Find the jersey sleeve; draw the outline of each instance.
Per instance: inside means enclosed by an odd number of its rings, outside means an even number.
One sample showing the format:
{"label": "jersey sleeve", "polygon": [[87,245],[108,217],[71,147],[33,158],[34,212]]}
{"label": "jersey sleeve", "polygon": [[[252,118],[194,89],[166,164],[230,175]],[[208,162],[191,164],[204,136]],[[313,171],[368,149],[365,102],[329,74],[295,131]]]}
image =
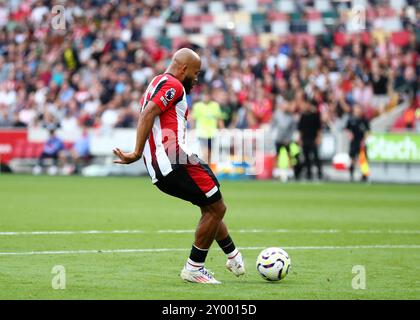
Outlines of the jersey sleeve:
{"label": "jersey sleeve", "polygon": [[174,79],[170,78],[165,78],[167,79],[162,79],[162,81],[158,83],[151,97],[150,96],[150,101],[154,102],[160,108],[162,112],[164,112],[172,107],[183,98],[183,88],[180,82]]}

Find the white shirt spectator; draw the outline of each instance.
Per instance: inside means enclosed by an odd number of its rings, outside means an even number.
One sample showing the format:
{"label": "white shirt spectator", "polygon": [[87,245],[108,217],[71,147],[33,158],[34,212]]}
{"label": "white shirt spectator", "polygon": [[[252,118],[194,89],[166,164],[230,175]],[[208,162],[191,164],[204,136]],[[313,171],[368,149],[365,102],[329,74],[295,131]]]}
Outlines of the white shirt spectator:
{"label": "white shirt spectator", "polygon": [[104,111],[101,117],[103,127],[110,128],[114,127],[118,120],[118,111],[115,109],[108,109]]}
{"label": "white shirt spectator", "polygon": [[34,100],[38,106],[43,106],[46,100],[46,96],[48,91],[48,89],[44,87],[42,88],[37,90],[34,96]]}
{"label": "white shirt spectator", "polygon": [[153,69],[148,67],[145,67],[145,68],[134,70],[132,73],[132,77],[135,82],[140,83],[146,83],[148,79],[152,77],[154,73]]}
{"label": "white shirt spectator", "polygon": [[92,115],[95,114],[100,104],[100,101],[97,99],[94,100],[90,99],[91,100],[87,100],[83,105],[83,110],[85,110],[88,114]]}
{"label": "white shirt spectator", "polygon": [[14,105],[16,102],[16,92],[13,90],[6,90],[2,89],[1,91],[0,89],[0,101],[8,106]]}
{"label": "white shirt spectator", "polygon": [[27,125],[31,124],[36,116],[36,114],[35,110],[31,108],[32,109],[24,109],[19,112],[19,120]]}
{"label": "white shirt spectator", "polygon": [[67,116],[63,118],[60,123],[62,130],[68,132],[77,132],[78,128],[79,128],[77,119],[75,117],[69,116]]}
{"label": "white shirt spectator", "polygon": [[30,18],[30,20],[36,24],[37,25],[38,25],[42,22],[43,18],[43,15],[48,14],[49,14],[49,12],[48,7],[44,6],[38,6],[33,9]]}
{"label": "white shirt spectator", "polygon": [[8,20],[9,12],[8,8],[3,5],[5,4],[0,4],[0,28],[4,27],[7,24]]}
{"label": "white shirt spectator", "polygon": [[271,56],[268,57],[267,62],[267,66],[270,72],[273,73],[276,65],[280,70],[284,70],[287,68],[290,58],[286,55],[282,53],[281,53],[276,56],[271,55]]}

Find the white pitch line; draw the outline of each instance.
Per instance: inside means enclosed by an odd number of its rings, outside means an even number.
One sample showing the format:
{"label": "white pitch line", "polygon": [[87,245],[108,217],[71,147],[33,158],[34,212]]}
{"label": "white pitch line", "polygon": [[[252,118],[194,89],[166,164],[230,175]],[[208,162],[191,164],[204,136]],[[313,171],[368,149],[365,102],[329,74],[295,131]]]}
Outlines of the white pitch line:
{"label": "white pitch line", "polygon": [[[191,248],[146,248],[142,249],[120,249],[98,250],[78,250],[56,251],[40,251],[18,252],[0,252],[0,256],[10,256],[47,255],[60,255],[83,254],[114,253],[143,253],[170,252],[189,251]],[[341,250],[364,249],[420,249],[420,245],[355,245],[351,246],[285,246],[284,249],[289,250]],[[266,247],[239,247],[239,250],[262,250]]]}
{"label": "white pitch line", "polygon": [[[159,230],[155,231],[145,230],[78,230],[70,231],[72,230],[64,231],[6,231],[0,232],[0,236],[9,236],[32,235],[72,235],[85,234],[89,235],[104,234],[152,234],[156,233],[161,234],[187,234],[194,233],[196,230],[182,229],[175,229],[171,230]],[[420,230],[349,230],[327,229],[268,229],[231,229],[231,233],[301,233],[324,234],[353,233],[351,234],[420,234]]]}

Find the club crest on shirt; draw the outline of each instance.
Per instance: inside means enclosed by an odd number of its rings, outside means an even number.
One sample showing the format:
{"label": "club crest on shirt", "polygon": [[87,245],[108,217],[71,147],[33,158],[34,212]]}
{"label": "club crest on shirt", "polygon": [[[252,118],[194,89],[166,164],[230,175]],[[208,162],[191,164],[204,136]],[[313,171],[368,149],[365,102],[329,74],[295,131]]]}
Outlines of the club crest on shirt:
{"label": "club crest on shirt", "polygon": [[166,91],[165,96],[168,101],[172,100],[175,96],[176,90],[174,88],[170,88],[170,89]]}

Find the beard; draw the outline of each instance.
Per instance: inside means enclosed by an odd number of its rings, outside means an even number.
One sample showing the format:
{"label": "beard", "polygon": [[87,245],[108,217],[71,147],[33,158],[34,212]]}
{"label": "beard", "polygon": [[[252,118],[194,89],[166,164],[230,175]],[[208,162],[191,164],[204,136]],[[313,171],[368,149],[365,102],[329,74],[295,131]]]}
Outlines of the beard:
{"label": "beard", "polygon": [[194,85],[193,82],[194,80],[190,78],[186,77],[185,78],[182,82],[183,85],[187,95],[188,94],[191,92],[191,91]]}

